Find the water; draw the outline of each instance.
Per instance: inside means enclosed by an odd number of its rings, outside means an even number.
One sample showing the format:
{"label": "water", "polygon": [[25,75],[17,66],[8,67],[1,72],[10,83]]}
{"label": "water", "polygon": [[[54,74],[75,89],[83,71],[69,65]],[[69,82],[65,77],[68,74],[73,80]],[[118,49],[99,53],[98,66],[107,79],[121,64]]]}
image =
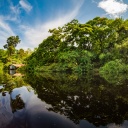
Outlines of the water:
{"label": "water", "polygon": [[56,73],[52,74],[48,73],[32,74],[27,74],[21,75],[20,73],[16,74],[0,73],[0,128],[97,128],[95,127],[104,128],[128,128],[128,81],[122,77],[114,80],[109,80],[108,76],[106,80],[96,75],[86,74],[82,75],[78,74],[72,74]]}

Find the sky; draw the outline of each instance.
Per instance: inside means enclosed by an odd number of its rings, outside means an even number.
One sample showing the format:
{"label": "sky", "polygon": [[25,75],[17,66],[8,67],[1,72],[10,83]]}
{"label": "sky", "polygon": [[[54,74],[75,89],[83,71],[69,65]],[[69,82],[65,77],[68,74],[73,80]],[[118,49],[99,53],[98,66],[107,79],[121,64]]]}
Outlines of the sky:
{"label": "sky", "polygon": [[24,49],[30,48],[32,49],[37,48],[40,43],[50,35],[51,34],[47,31],[50,29],[56,28],[60,26],[60,27],[74,19],[76,19],[81,23],[85,23],[90,20],[96,17],[96,16],[112,18],[123,17],[121,18],[127,19],[128,17],[128,0],[0,0],[0,49],[4,47],[2,46],[5,44],[8,37],[18,35],[21,41],[19,45],[18,43],[17,49],[23,48]]}

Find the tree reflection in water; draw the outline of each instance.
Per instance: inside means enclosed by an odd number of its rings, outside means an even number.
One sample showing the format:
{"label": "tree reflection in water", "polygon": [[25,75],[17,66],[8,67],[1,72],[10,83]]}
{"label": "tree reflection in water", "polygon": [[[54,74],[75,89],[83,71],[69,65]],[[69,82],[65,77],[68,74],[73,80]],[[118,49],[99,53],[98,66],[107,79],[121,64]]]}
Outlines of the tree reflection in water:
{"label": "tree reflection in water", "polygon": [[19,110],[23,109],[25,104],[24,105],[24,101],[21,99],[20,95],[16,95],[15,99],[12,99],[11,94],[5,91],[2,91],[0,94],[0,128],[7,128],[5,127],[9,128],[8,124],[9,126],[11,122],[14,118],[13,112],[17,112],[15,111]]}
{"label": "tree reflection in water", "polygon": [[111,123],[121,124],[125,121],[123,120],[128,120],[128,94],[127,92],[128,88],[127,84],[127,80],[124,81],[120,83],[117,80],[116,83],[111,84],[106,81],[102,78],[97,75],[95,76],[88,75],[81,76],[73,74],[57,74],[53,73],[55,74],[38,74],[34,76],[30,75],[27,80],[30,85],[35,89],[38,95],[38,97],[47,103],[51,105],[51,107],[47,110],[62,114],[69,118],[77,124],[79,124],[81,120],[86,120],[95,125],[96,126],[101,126],[99,125],[105,126]]}
{"label": "tree reflection in water", "polygon": [[[23,80],[23,78],[21,77],[11,77],[6,74],[5,73],[6,82],[4,79],[3,82],[5,85],[5,87],[1,87],[2,91],[2,95],[3,93],[6,100],[7,99],[6,94],[7,92],[8,94],[8,106],[10,110],[8,113],[8,115],[6,111],[1,109],[1,110],[4,114],[6,112],[6,116],[8,117],[8,120],[2,121],[2,123],[0,126],[2,128],[42,128],[42,127],[49,128],[49,127],[56,128],[69,128],[67,127],[73,128],[77,128],[77,127],[73,122],[61,115],[53,112],[50,112],[46,109],[46,105],[47,107],[50,106],[40,100],[35,93],[35,91],[29,86],[23,86],[23,84],[27,85]],[[9,115],[10,113],[11,117],[10,119]],[[3,118],[3,116],[0,117]]]}
{"label": "tree reflection in water", "polygon": [[[128,88],[127,83],[128,81],[122,77],[118,81],[116,80],[111,83],[106,81],[102,78],[97,75],[93,75],[87,74],[83,75],[77,74],[68,74],[62,73],[60,74],[56,73],[52,74],[48,73],[42,73],[38,74],[26,74],[26,76],[18,77],[13,77],[6,74],[4,76],[0,76],[1,83],[4,83],[0,87],[0,92],[1,90],[0,97],[5,102],[0,101],[0,103],[9,103],[5,105],[8,111],[9,116],[8,124],[7,128],[18,128],[22,127],[29,128],[34,128],[38,127],[39,128],[43,127],[48,128],[48,127],[57,128],[66,128],[70,127],[74,128],[77,127],[82,128],[87,127],[93,128],[101,126],[108,127],[123,127],[128,126],[128,94],[127,92]],[[1,111],[4,112],[6,111],[0,108]],[[29,86],[31,84],[32,88]]]}
{"label": "tree reflection in water", "polygon": [[18,94],[14,96],[12,94],[14,88],[17,88],[22,86],[24,82],[22,78],[22,77],[13,78],[13,77],[6,73],[1,73],[0,76],[0,84],[1,82],[0,89],[0,100],[1,98],[0,103],[0,128],[7,128],[5,127],[9,128],[10,123],[11,123],[14,118],[14,114],[12,113],[19,111],[17,110],[22,110],[25,106],[24,102],[20,96],[20,94]]}

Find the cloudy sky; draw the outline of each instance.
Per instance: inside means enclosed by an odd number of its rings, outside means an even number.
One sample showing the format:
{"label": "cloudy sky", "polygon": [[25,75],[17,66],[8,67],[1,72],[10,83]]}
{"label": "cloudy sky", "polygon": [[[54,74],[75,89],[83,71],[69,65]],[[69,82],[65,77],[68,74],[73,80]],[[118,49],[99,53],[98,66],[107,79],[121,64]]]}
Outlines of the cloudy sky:
{"label": "cloudy sky", "polygon": [[0,0],[0,48],[3,48],[4,43],[5,44],[8,37],[17,35],[21,38],[21,43],[16,47],[25,49],[30,48],[34,49],[32,48],[38,47],[38,44],[42,42],[42,40],[49,36],[48,30],[60,26],[62,26],[73,19],[78,19],[80,23],[84,23],[91,19],[92,19],[97,16],[104,17],[112,18],[121,17],[127,20],[128,16],[128,0]]}

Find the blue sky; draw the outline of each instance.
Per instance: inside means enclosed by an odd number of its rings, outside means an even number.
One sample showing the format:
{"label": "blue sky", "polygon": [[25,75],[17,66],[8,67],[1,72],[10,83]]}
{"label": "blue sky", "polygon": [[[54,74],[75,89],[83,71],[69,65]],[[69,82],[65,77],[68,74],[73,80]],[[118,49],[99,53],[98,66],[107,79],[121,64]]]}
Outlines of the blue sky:
{"label": "blue sky", "polygon": [[25,49],[30,48],[32,49],[36,47],[46,38],[51,34],[47,32],[49,29],[56,28],[59,26],[62,26],[73,19],[78,19],[80,23],[84,23],[92,19],[97,16],[111,18],[122,17],[127,20],[128,16],[128,0],[0,0],[0,48],[3,48],[4,43],[5,44],[8,37],[17,35],[21,38],[21,42],[22,43],[18,44],[17,48],[23,48]]}

